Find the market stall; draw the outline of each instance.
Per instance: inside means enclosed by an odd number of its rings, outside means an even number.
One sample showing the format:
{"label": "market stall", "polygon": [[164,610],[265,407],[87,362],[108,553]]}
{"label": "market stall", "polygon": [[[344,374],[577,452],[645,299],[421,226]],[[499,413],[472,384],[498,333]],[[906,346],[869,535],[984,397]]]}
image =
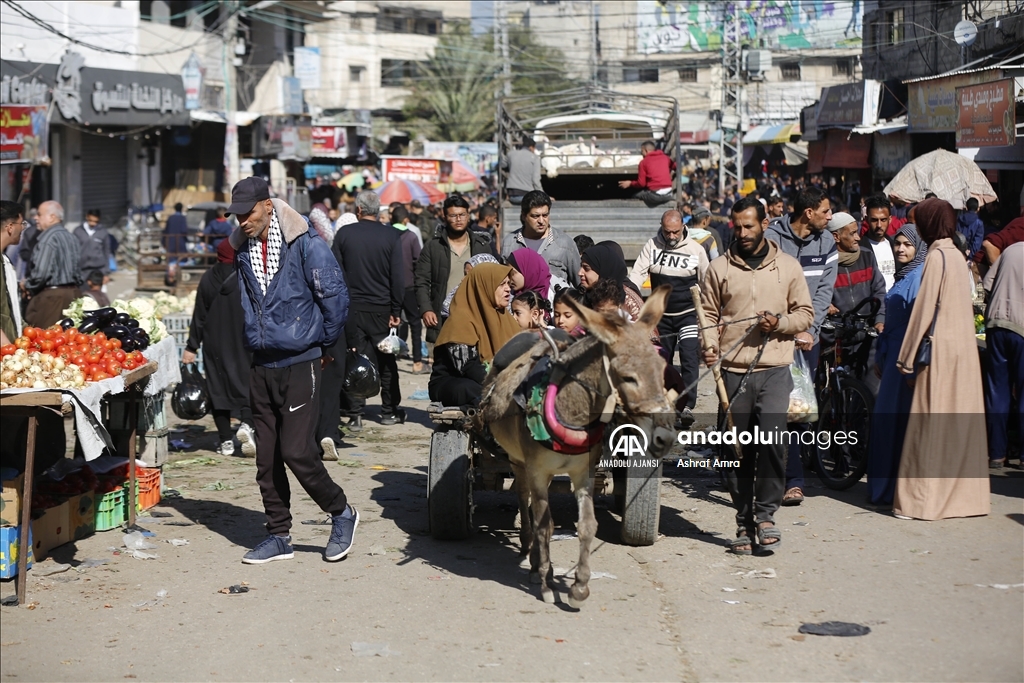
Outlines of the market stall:
{"label": "market stall", "polygon": [[[35,546],[40,548],[39,556],[56,546],[83,537],[79,534],[135,523],[139,489],[138,474],[146,475],[144,493],[153,489],[153,472],[159,496],[159,469],[136,470],[140,467],[159,464],[147,453],[145,462],[139,462],[140,405],[159,404],[162,409],[164,389],[181,380],[175,342],[158,320],[141,314],[149,311],[141,302],[131,308],[140,318],[115,308],[86,311],[78,300],[66,312],[70,317],[45,330],[27,327],[15,342],[0,349],[0,416],[27,419],[23,472],[4,470],[3,578],[17,577],[17,601],[24,601],[26,576]],[[47,490],[38,488],[37,466],[46,467],[37,456],[53,459],[54,451],[39,451],[41,416],[55,412],[74,421],[74,458],[58,457],[42,483],[51,485]],[[82,470],[94,479],[90,464],[101,472],[118,469],[105,479],[114,483],[102,491],[93,484],[71,491],[65,475]],[[97,516],[103,511],[102,500],[111,501],[116,513],[105,517],[106,524],[80,524],[79,506]],[[58,505],[50,504],[50,495],[65,494]],[[104,407],[121,406],[117,415]],[[89,494],[70,498],[70,493]],[[115,435],[126,437],[115,443]],[[150,335],[160,340],[150,343]],[[110,469],[99,469],[101,462]]]}

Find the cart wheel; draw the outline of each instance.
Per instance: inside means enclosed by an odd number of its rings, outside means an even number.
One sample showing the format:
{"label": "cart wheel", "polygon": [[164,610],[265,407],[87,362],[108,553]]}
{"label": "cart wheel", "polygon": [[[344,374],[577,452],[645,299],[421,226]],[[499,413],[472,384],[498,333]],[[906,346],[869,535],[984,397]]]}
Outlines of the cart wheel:
{"label": "cart wheel", "polygon": [[436,430],[432,436],[428,472],[428,512],[430,531],[433,538],[440,540],[460,540],[469,537],[471,529],[472,489],[470,478],[470,435],[456,429]]}
{"label": "cart wheel", "polygon": [[660,459],[655,467],[645,468],[630,468],[626,474],[624,485],[625,491],[622,519],[621,539],[625,544],[639,546],[652,546],[657,538],[660,518],[660,486],[662,465]]}

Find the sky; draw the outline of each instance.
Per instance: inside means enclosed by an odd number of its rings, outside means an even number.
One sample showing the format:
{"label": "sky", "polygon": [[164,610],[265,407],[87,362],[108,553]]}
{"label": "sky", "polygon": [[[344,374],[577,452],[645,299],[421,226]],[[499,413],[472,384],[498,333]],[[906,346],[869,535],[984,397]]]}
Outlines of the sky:
{"label": "sky", "polygon": [[492,26],[494,13],[493,0],[471,0],[471,28],[473,33],[476,34],[487,31]]}

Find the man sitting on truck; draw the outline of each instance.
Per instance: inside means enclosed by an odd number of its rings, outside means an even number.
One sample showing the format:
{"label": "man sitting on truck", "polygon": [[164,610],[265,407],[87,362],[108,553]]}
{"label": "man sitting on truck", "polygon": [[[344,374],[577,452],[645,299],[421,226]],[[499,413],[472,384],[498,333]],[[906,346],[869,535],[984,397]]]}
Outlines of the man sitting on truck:
{"label": "man sitting on truck", "polygon": [[624,180],[619,182],[619,186],[624,189],[640,188],[633,198],[643,200],[650,208],[672,201],[672,173],[675,169],[675,162],[657,148],[653,141],[646,141],[641,146],[640,152],[643,157],[638,167],[638,178],[632,181]]}

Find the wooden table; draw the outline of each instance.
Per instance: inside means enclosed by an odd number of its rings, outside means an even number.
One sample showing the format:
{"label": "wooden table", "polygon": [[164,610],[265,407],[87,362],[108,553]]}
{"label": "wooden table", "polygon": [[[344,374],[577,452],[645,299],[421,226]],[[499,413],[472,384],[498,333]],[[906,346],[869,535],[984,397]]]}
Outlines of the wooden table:
{"label": "wooden table", "polygon": [[[71,412],[72,402],[66,402],[62,393],[52,390],[7,395],[0,395],[0,407],[5,415],[28,417],[25,474],[22,495],[21,523],[16,581],[16,596],[19,604],[24,604],[26,595],[28,546],[34,478],[36,437],[39,411],[56,409],[65,414]],[[137,433],[137,400],[141,389],[139,384],[141,380],[151,375],[156,371],[158,364],[152,361],[124,374],[125,391],[129,396],[128,406],[130,431],[127,456],[129,464],[128,525],[133,526],[136,520],[136,479],[135,464]]]}

